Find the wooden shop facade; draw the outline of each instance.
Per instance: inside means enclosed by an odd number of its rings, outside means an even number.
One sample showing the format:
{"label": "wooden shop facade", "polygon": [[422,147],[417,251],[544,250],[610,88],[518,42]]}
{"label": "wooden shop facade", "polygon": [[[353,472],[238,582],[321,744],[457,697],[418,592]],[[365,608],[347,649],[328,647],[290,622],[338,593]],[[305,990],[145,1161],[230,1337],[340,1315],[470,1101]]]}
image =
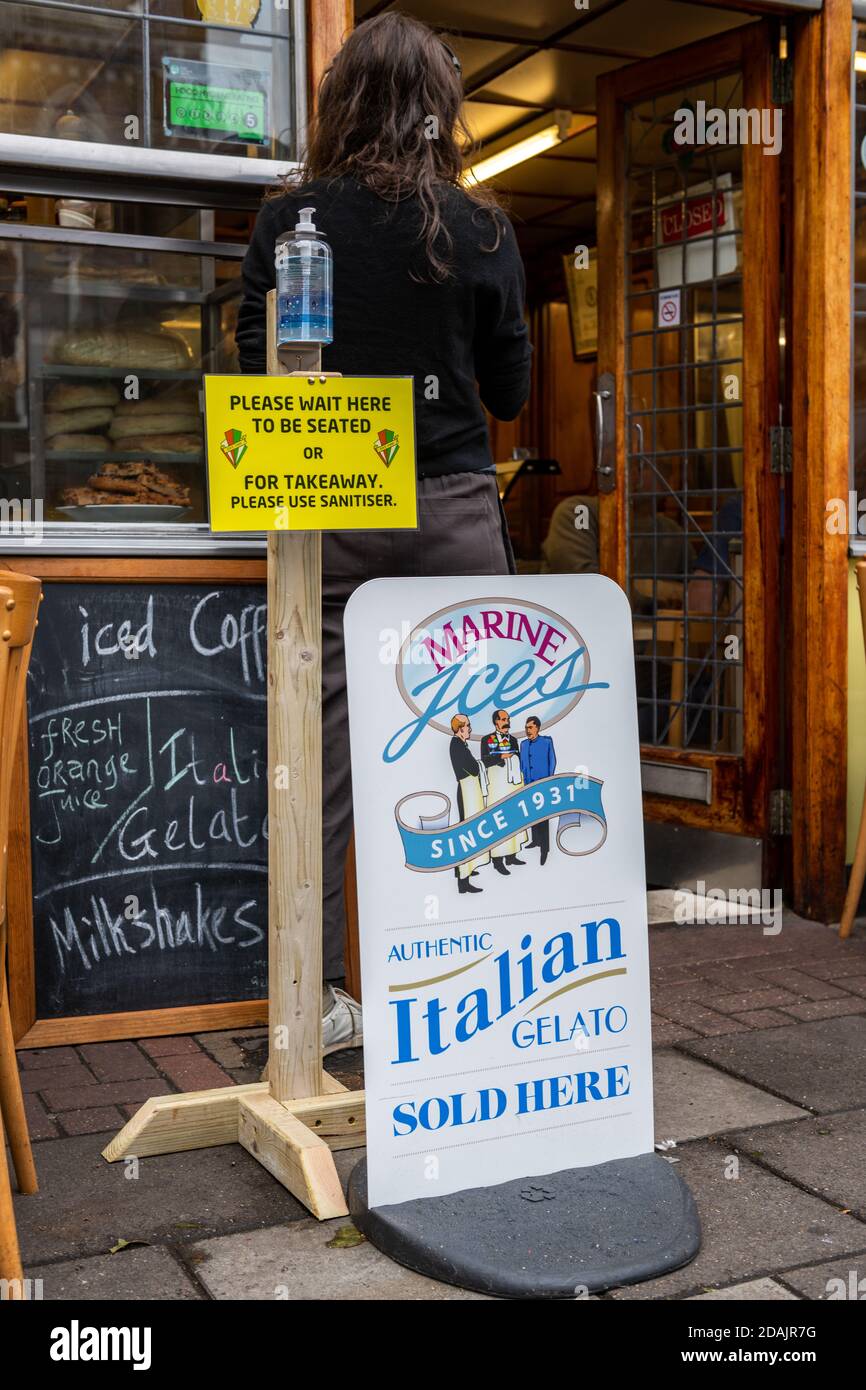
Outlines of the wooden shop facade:
{"label": "wooden shop facade", "polygon": [[[541,0],[534,6],[418,0],[402,6],[441,31],[462,62],[476,173],[500,193],[514,222],[527,270],[527,314],[536,355],[531,400],[515,423],[490,422],[494,457],[519,571],[599,569],[620,581],[632,600],[649,882],[669,887],[783,888],[786,902],[815,921],[838,921],[866,775],[866,666],[852,574],[866,543],[856,506],[866,475],[866,2],[822,0],[685,0]],[[258,1024],[265,1019],[267,894],[263,540],[209,532],[199,377],[234,370],[241,262],[261,197],[297,163],[317,82],[348,28],[388,6],[342,0],[6,0],[0,21],[0,564],[41,576],[45,594],[31,665],[27,728],[18,749],[9,881],[10,988],[16,1036],[27,1046]]]}

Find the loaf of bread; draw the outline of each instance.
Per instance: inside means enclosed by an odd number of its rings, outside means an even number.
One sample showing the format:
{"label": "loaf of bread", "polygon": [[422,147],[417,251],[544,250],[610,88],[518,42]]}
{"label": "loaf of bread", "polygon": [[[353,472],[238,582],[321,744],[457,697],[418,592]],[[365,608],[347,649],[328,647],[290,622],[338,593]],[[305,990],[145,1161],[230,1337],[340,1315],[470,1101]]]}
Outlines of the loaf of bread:
{"label": "loaf of bread", "polygon": [[203,447],[201,434],[185,433],[167,435],[145,436],[136,439],[135,444],[136,449],[151,455],[164,454],[199,454]]}
{"label": "loaf of bread", "polygon": [[44,431],[46,440],[50,440],[56,435],[68,433],[79,433],[98,430],[111,423],[113,413],[110,407],[93,407],[84,409],[47,413],[44,420]]}
{"label": "loaf of bread", "polygon": [[166,434],[175,434],[181,432],[191,432],[200,429],[201,420],[198,414],[186,411],[169,411],[167,408],[161,412],[156,413],[151,405],[150,413],[122,416],[116,413],[111,421],[109,432],[113,440],[136,439],[145,436],[151,437]]}
{"label": "loaf of bread", "polygon": [[71,487],[63,490],[60,495],[60,505],[74,505],[78,506],[103,504],[117,500],[108,494],[86,487]]}
{"label": "loaf of bread", "polygon": [[175,414],[194,415],[199,418],[201,414],[197,389],[183,385],[166,389],[143,399],[121,401],[116,407],[115,418],[119,420],[140,420],[147,417],[162,416],[167,412]]}
{"label": "loaf of bread", "polygon": [[109,441],[103,436],[98,434],[76,433],[55,435],[50,442],[51,452],[70,452],[103,453],[109,451]]}
{"label": "loaf of bread", "polygon": [[61,502],[68,505],[98,505],[115,504],[172,505],[189,506],[189,487],[178,482],[155,465],[146,461],[132,461],[124,463],[105,463],[87,481],[87,486],[66,488],[61,495]]}
{"label": "loaf of bread", "polygon": [[101,406],[117,407],[121,394],[111,382],[101,383],[95,382],[81,384],[69,383],[59,383],[51,390],[46,399],[46,405],[49,411],[54,412]]}
{"label": "loaf of bread", "polygon": [[56,339],[51,350],[51,362],[69,365],[129,369],[179,370],[190,368],[191,354],[185,340],[176,333],[133,328],[96,329],[79,330]]}

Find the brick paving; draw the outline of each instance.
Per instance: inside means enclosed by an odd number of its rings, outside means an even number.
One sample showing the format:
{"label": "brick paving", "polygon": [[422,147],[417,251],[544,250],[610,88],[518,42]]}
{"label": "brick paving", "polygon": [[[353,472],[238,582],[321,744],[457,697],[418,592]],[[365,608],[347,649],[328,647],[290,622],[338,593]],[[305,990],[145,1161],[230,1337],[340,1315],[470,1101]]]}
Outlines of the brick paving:
{"label": "brick paving", "polygon": [[[781,933],[765,936],[760,925],[725,924],[651,929],[653,1035],[656,1048],[689,1040],[866,1012],[866,934],[841,944],[833,929],[787,917]],[[265,1035],[265,1029],[228,1029],[218,1033],[150,1038],[21,1051],[19,1059],[34,1139],[116,1129],[149,1096],[219,1087],[257,1079]]]}
{"label": "brick paving", "polygon": [[[650,933],[653,991],[654,1039],[674,1042],[682,1040],[685,1030],[692,1036],[710,1036],[737,1031],[758,1030],[788,1023],[864,1012],[866,996],[866,939],[859,936],[842,944],[834,929],[787,919],[777,936],[763,936],[761,925],[709,925],[696,928],[667,928]],[[688,937],[688,960],[677,963],[668,959]],[[672,1034],[664,1027],[665,1023],[676,1027]]]}
{"label": "brick paving", "polygon": [[[729,1088],[743,1083],[730,1081],[730,1072],[743,1075],[742,1065],[725,1060],[731,1047],[742,1049],[745,1034],[756,1033],[755,1049],[767,1048],[774,1029],[796,1027],[799,1040],[811,1029],[857,1027],[855,1016],[866,1014],[866,930],[861,923],[852,939],[841,944],[834,929],[807,923],[786,913],[779,934],[765,935],[761,926],[741,923],[651,927],[650,938],[654,1046],[682,1065],[690,1051]],[[267,1052],[265,1029],[228,1029],[217,1033],[127,1040],[21,1051],[19,1061],[37,1164],[51,1171],[46,1152],[70,1153],[55,1165],[55,1172],[69,1172],[49,1198],[75,1206],[73,1186],[82,1169],[75,1145],[95,1144],[90,1182],[108,1184],[98,1151],[148,1097],[256,1081]],[[766,1167],[796,1202],[808,1191],[831,1211],[846,1213],[857,1204],[850,1196],[845,1206],[825,1195],[816,1179],[801,1174],[792,1158],[792,1177],[786,1171],[783,1150],[790,1132],[791,1152],[809,1154],[826,1130],[816,1124],[807,1100],[804,1118],[777,1124],[767,1120],[761,1133],[778,1132],[779,1152],[771,1161],[749,1150],[758,1184]],[[199,1274],[196,1256],[179,1254],[182,1232],[196,1225],[185,1218],[177,1223],[178,1240],[155,1238],[171,1252],[171,1261],[154,1260],[154,1268],[176,1269],[178,1260],[189,1276],[189,1293],[154,1292],[153,1297],[217,1297]],[[83,1237],[79,1248],[70,1231],[68,1248],[53,1250],[50,1257],[74,1284],[76,1267],[62,1262],[81,1257],[83,1266],[100,1258]],[[255,1172],[252,1181],[262,1185],[262,1215],[245,1223],[278,1232],[274,1188],[266,1174]],[[328,1058],[329,1069],[351,1088],[363,1085],[360,1051]],[[240,1198],[231,1186],[224,1198],[215,1198],[214,1234],[234,1229]],[[794,1290],[798,1289],[784,1271],[804,1259],[793,1244],[788,1255],[756,1264]],[[866,1251],[866,1217],[846,1214],[844,1229],[849,1249]],[[228,1181],[246,1195],[251,1178],[231,1171],[248,1160],[228,1150]],[[659,1292],[647,1290],[645,1297],[678,1296],[677,1289],[691,1288],[689,1275],[681,1274],[677,1285],[658,1280]],[[699,1143],[680,1142],[680,1154],[692,1153],[700,1170],[701,1154],[712,1150],[713,1133]],[[837,1106],[851,1121],[866,1125],[860,1095]],[[787,1095],[773,1084],[752,1079],[751,1096]],[[706,1279],[730,1290],[739,1287],[733,1271]],[[745,1254],[736,1251],[730,1267],[749,1275]],[[292,1221],[307,1220],[305,1211],[288,1198]],[[729,1152],[731,1138],[722,1141],[722,1151]],[[851,1183],[846,1169],[838,1184]],[[196,1175],[191,1191],[202,1191]],[[787,1201],[780,1187],[780,1210]]]}
{"label": "brick paving", "polygon": [[[246,1068],[249,1074],[239,1075],[237,1069],[229,1072],[209,1053],[206,1034],[201,1041],[187,1036],[83,1044],[79,1046],[22,1050],[18,1055],[32,1139],[39,1140],[118,1130],[150,1096],[227,1086],[256,1078],[255,1068]],[[264,1030],[256,1030],[256,1034],[264,1038]]]}

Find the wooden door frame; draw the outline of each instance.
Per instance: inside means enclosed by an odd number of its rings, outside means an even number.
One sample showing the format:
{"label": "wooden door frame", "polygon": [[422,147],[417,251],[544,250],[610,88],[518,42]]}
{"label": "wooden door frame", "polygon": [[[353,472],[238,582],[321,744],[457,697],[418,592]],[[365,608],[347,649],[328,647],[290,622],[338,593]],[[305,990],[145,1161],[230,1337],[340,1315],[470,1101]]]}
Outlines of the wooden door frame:
{"label": "wooden door frame", "polygon": [[330,63],[354,26],[354,0],[307,0],[307,22],[306,27],[308,90],[308,108],[311,113],[315,112],[319,85]]}
{"label": "wooden door frame", "polygon": [[851,117],[852,0],[825,0],[822,13],[798,21],[794,33],[794,158],[792,351],[793,427],[792,517],[790,555],[791,590],[788,683],[790,689],[792,826],[790,892],[793,908],[802,915],[825,922],[838,922],[844,897],[847,802],[847,678],[848,536],[829,534],[825,523],[827,501],[847,497],[850,484],[852,229]]}
{"label": "wooden door frame", "polygon": [[[762,837],[768,834],[770,793],[777,784],[778,759],[775,710],[767,696],[778,684],[778,610],[779,485],[769,472],[769,430],[779,403],[778,355],[780,272],[766,276],[766,266],[779,263],[780,163],[753,144],[743,146],[744,225],[753,230],[744,242],[743,267],[744,337],[744,369],[751,360],[763,363],[763,370],[750,376],[743,370],[743,528],[751,564],[763,573],[764,602],[744,606],[744,706],[753,712],[744,722],[743,777],[738,775],[739,756],[652,748],[652,760],[713,768],[713,801],[711,806],[645,793],[645,813],[650,819]],[[598,82],[599,140],[598,245],[607,247],[608,271],[600,298],[598,373],[612,371],[618,384],[625,381],[625,296],[626,228],[621,206],[625,183],[625,147],[621,137],[623,107],[676,88],[691,69],[702,78],[741,70],[747,106],[771,106],[768,25],[763,21],[606,74]],[[626,392],[619,388],[616,395],[615,492],[600,496],[600,562],[602,571],[622,581],[626,566]],[[764,458],[763,468],[744,466],[749,459]]]}

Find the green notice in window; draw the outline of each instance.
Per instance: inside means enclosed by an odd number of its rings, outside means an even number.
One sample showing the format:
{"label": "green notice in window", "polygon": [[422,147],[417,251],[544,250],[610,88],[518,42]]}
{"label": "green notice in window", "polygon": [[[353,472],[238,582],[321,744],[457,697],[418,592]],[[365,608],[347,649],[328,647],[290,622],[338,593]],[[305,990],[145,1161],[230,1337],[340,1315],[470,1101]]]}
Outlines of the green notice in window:
{"label": "green notice in window", "polygon": [[221,66],[200,62],[163,59],[165,135],[210,140],[237,140],[246,143],[264,143],[268,132],[268,97],[266,75],[259,71]]}

